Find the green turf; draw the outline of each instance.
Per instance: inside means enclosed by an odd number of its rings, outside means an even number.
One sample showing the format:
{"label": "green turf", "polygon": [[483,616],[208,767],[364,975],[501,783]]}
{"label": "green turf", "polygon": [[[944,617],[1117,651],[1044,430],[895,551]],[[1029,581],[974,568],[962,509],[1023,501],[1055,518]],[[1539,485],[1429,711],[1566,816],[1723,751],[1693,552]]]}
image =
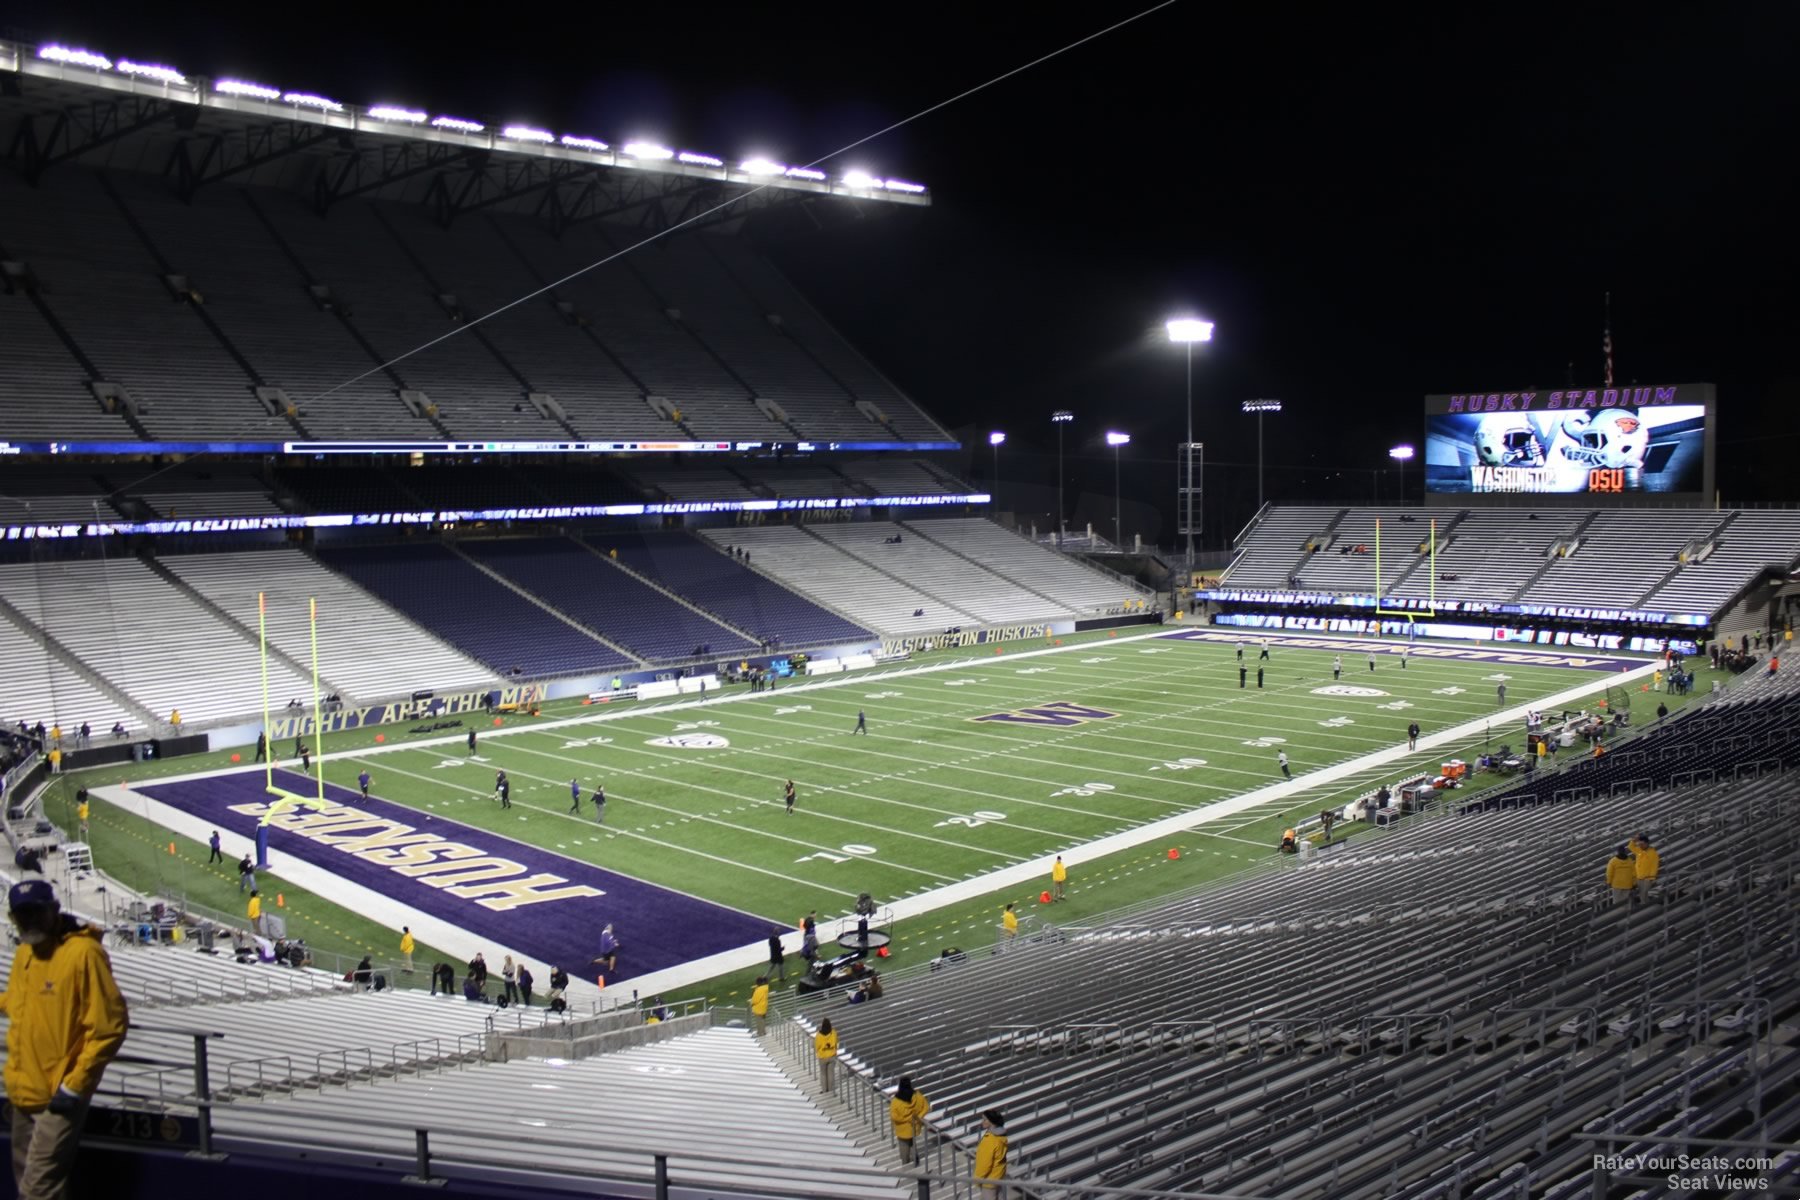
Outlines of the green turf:
{"label": "green turf", "polygon": [[[628,875],[725,903],[789,927],[808,910],[835,917],[863,890],[883,903],[1050,853],[1065,853],[1071,864],[1070,898],[1053,910],[1057,921],[1079,920],[1266,860],[1284,822],[1451,756],[1440,750],[1181,834],[1175,862],[1160,843],[1092,861],[1078,847],[1099,837],[1176,814],[1279,780],[1275,750],[1287,750],[1296,776],[1399,743],[1410,719],[1432,732],[1495,711],[1494,673],[1507,674],[1509,707],[1606,676],[1563,669],[1415,658],[1405,670],[1386,658],[1372,675],[1363,656],[1346,652],[1344,684],[1379,688],[1380,697],[1319,696],[1312,689],[1330,683],[1331,652],[1275,647],[1264,690],[1240,688],[1230,646],[1158,640],[1119,641],[1100,634],[1069,652],[1019,659],[1030,644],[931,656],[911,665],[961,660],[954,670],[914,674],[868,673],[843,683],[650,714],[645,704],[588,708],[564,705],[488,730],[473,764],[460,745],[411,746],[403,729],[328,736],[327,779],[349,788],[365,767],[382,798],[531,841]],[[1035,886],[953,905],[900,924],[893,965],[928,957],[945,945],[988,945],[1005,899],[1037,903]],[[977,716],[1058,701],[1118,714],[1065,729],[976,722]],[[569,777],[608,792],[607,824],[567,814]],[[95,773],[141,780],[220,764],[222,754]],[[726,737],[727,749],[689,749],[646,743],[681,734]],[[497,767],[513,779],[513,810],[503,814],[490,799]],[[711,982],[706,991],[724,998],[747,987],[750,971]],[[343,921],[353,940],[381,947],[391,933]],[[781,783],[791,776],[801,798],[794,816],[783,813]],[[595,717],[575,727],[543,728],[555,715]],[[120,874],[169,868],[139,855]],[[1517,726],[1493,731],[1492,744],[1523,741]],[[869,716],[868,737],[851,734],[859,708]],[[1472,760],[1482,745],[1479,737],[1459,755]]]}

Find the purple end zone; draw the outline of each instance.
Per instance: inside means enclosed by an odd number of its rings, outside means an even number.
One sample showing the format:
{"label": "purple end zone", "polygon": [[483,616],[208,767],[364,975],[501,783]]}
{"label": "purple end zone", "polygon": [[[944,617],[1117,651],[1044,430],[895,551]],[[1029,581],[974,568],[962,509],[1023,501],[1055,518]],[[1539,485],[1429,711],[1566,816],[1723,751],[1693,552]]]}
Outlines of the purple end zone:
{"label": "purple end zone", "polygon": [[[611,921],[623,946],[616,977],[621,980],[766,939],[773,923],[453,821],[327,784],[326,801],[368,816],[363,822],[340,812],[308,834],[272,827],[270,849],[331,872],[546,965],[560,965],[577,977],[592,977],[602,926]],[[233,807],[271,803],[260,771],[202,779],[138,786],[134,790],[228,831],[254,839],[260,815],[233,811]],[[412,833],[437,836],[442,843],[411,838],[412,847],[459,845],[469,849],[461,858],[473,875],[488,870],[493,890],[482,896],[483,882],[458,883],[448,855],[436,863],[439,887],[428,881],[433,874],[408,875],[404,866],[386,865],[349,850],[359,838],[385,833],[401,839]],[[534,894],[592,889],[604,894],[566,896],[505,907],[504,881],[546,877],[535,884]],[[277,785],[309,795],[317,783],[294,773],[277,771]],[[274,825],[328,815],[298,810],[276,816]],[[404,843],[373,851],[392,857],[405,854]],[[490,864],[494,858],[518,865],[515,872]]]}
{"label": "purple end zone", "polygon": [[1309,636],[1247,627],[1241,632],[1231,629],[1185,629],[1161,635],[1163,639],[1206,642],[1227,645],[1243,644],[1252,650],[1265,635],[1274,646],[1399,657],[1403,648],[1413,660],[1445,660],[1613,672],[1647,666],[1651,660],[1644,657],[1618,657],[1577,648],[1539,648],[1523,644],[1515,647],[1499,644],[1492,648],[1470,647],[1345,635]]}

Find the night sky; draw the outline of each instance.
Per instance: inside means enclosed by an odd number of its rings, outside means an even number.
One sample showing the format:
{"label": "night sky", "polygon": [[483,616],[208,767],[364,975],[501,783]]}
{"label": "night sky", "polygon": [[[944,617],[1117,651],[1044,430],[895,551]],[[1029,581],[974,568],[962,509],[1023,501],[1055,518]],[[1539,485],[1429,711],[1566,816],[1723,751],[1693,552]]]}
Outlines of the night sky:
{"label": "night sky", "polygon": [[[1619,382],[1715,381],[1720,387],[1720,481],[1727,500],[1797,500],[1800,381],[1792,342],[1800,323],[1800,94],[1793,65],[1800,6],[1767,4],[1692,6],[1227,6],[1185,0],[928,116],[838,161],[932,186],[930,211],[879,210],[802,235],[791,221],[757,221],[750,230],[854,343],[978,451],[964,467],[987,482],[986,431],[1006,429],[1001,495],[1022,511],[1049,510],[1055,463],[1049,412],[1069,407],[1069,495],[1088,494],[1080,517],[1111,520],[1112,457],[1096,443],[1109,425],[1135,434],[1124,456],[1126,497],[1170,510],[1183,412],[1183,357],[1160,329],[1165,316],[1194,312],[1218,323],[1217,341],[1195,353],[1195,432],[1208,445],[1208,543],[1219,546],[1255,509],[1255,424],[1236,410],[1244,397],[1281,397],[1287,410],[1267,424],[1268,490],[1274,500],[1393,498],[1386,448],[1421,437],[1420,397],[1429,392],[1600,384],[1603,295],[1610,290]],[[642,135],[735,159],[759,152],[805,162],[1140,11],[1133,5],[633,6],[467,10],[469,20],[440,19],[415,6],[283,7],[249,18],[243,5],[114,6],[11,5],[9,35],[164,60],[192,74],[246,76],[358,103],[403,102],[479,118],[527,120],[612,141]],[[1133,507],[1125,528],[1156,532],[1158,515]]]}

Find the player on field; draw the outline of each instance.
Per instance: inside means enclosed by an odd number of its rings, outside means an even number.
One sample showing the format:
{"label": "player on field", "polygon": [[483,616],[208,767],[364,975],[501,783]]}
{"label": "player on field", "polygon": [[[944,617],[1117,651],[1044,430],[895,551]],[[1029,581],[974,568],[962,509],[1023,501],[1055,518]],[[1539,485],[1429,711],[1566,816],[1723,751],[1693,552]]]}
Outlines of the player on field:
{"label": "player on field", "polygon": [[606,798],[603,784],[597,784],[593,787],[593,800],[597,824],[604,824],[606,804]]}
{"label": "player on field", "polygon": [[1240,689],[1245,688],[1247,676],[1247,668],[1242,664],[1240,655],[1240,663],[1238,667]]}
{"label": "player on field", "polygon": [[1412,750],[1416,749],[1417,740],[1420,735],[1420,726],[1416,721],[1409,723],[1407,730],[1408,749]]}
{"label": "player on field", "polygon": [[1332,667],[1334,681],[1341,679],[1342,663],[1341,655],[1334,655]]}
{"label": "player on field", "polygon": [[785,810],[786,814],[792,814],[794,810],[796,801],[796,793],[794,781],[789,779],[785,782],[784,793]]}
{"label": "player on field", "polygon": [[865,736],[867,734],[865,713],[861,710],[859,710],[855,729],[853,730],[853,734],[859,733]]}
{"label": "player on field", "polygon": [[1260,642],[1259,661],[1270,659],[1270,643],[1268,637],[1263,637]]}
{"label": "player on field", "polygon": [[1259,690],[1264,687],[1264,669],[1259,665],[1256,672]]}
{"label": "player on field", "polygon": [[1239,664],[1243,664],[1245,647],[1241,638],[1236,644],[1236,658]]}
{"label": "player on field", "polygon": [[1284,778],[1291,779],[1291,772],[1288,757],[1284,751],[1278,751],[1278,764]]}
{"label": "player on field", "polygon": [[1374,650],[1368,651],[1368,663],[1369,669],[1372,673],[1376,671],[1376,656]]}
{"label": "player on field", "polygon": [[1403,644],[1400,651],[1400,656],[1401,666],[1403,670],[1407,668],[1407,662],[1410,655],[1410,645]]}
{"label": "player on field", "polygon": [[1506,687],[1504,681],[1497,684],[1497,699],[1498,705],[1503,707],[1506,702]]}
{"label": "player on field", "polygon": [[570,782],[570,788],[572,800],[572,808],[569,810],[570,814],[579,814],[580,810],[580,787],[577,779],[572,778]]}
{"label": "player on field", "polygon": [[510,809],[510,782],[503,770],[497,772],[495,788],[495,798],[499,800],[502,809]]}
{"label": "player on field", "polygon": [[475,756],[477,745],[477,734],[475,730],[471,728],[467,733],[466,742],[468,755]]}
{"label": "player on field", "polygon": [[369,793],[372,780],[369,772],[365,769],[358,774],[358,782],[362,798],[366,801],[369,797]]}

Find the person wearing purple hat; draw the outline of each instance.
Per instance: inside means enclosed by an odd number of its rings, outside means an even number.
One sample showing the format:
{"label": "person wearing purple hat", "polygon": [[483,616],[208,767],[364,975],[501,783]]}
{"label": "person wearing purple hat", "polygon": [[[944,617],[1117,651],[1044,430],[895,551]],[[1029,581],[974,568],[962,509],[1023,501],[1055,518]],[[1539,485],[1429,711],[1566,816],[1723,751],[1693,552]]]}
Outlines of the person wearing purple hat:
{"label": "person wearing purple hat", "polygon": [[10,915],[20,940],[0,1006],[9,1020],[4,1085],[11,1106],[12,1167],[20,1200],[58,1200],[66,1195],[88,1106],[107,1064],[114,1058],[126,1036],[129,1015],[101,941],[101,931],[63,913],[51,884],[41,879],[16,883],[9,892]]}

